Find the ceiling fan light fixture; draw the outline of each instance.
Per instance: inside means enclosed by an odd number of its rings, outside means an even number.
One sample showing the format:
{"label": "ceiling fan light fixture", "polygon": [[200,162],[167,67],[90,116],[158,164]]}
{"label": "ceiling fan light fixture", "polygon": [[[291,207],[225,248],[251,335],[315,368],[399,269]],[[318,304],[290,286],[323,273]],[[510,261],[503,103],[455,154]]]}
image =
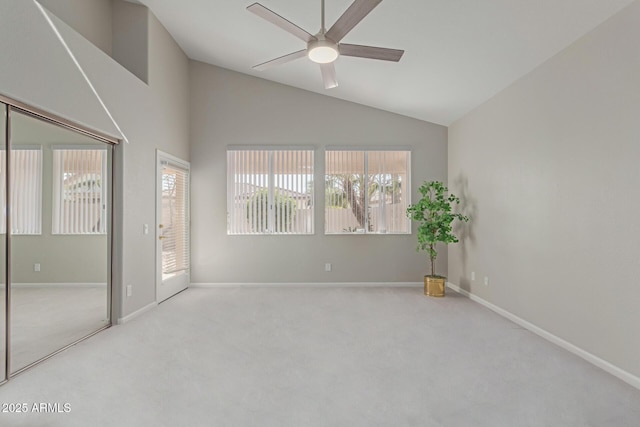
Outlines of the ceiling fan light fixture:
{"label": "ceiling fan light fixture", "polygon": [[398,62],[403,55],[404,50],[341,43],[342,39],[378,5],[383,0],[354,0],[344,13],[340,16],[327,31],[325,24],[325,0],[321,0],[321,25],[320,30],[317,34],[313,35],[259,3],[253,3],[245,9],[275,25],[306,43],[306,49],[302,49],[257,65],[252,68],[256,70],[263,70],[276,65],[281,65],[306,56],[312,61],[319,64],[325,89],[330,89],[338,86],[334,62],[341,56],[365,58],[379,60]]}
{"label": "ceiling fan light fixture", "polygon": [[334,43],[325,39],[318,39],[320,40],[313,41],[308,44],[307,53],[310,60],[314,62],[322,64],[331,63],[337,59],[339,55],[337,44]]}

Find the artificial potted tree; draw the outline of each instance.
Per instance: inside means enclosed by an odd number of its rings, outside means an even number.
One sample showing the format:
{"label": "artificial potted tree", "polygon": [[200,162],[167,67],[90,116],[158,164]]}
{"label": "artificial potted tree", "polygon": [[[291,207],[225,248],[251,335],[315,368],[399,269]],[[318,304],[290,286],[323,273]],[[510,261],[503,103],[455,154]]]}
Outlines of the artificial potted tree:
{"label": "artificial potted tree", "polygon": [[448,193],[448,189],[442,182],[436,181],[424,182],[418,192],[423,196],[417,203],[409,206],[407,210],[407,216],[413,220],[419,223],[417,232],[418,240],[417,251],[424,250],[429,254],[432,274],[424,276],[424,293],[429,296],[442,297],[445,293],[445,283],[446,277],[435,274],[435,262],[438,254],[435,247],[438,242],[446,244],[458,242],[458,240],[452,231],[452,222],[457,219],[464,222],[468,221],[468,217],[461,214],[453,212],[453,204],[460,204],[460,199],[454,195]]}

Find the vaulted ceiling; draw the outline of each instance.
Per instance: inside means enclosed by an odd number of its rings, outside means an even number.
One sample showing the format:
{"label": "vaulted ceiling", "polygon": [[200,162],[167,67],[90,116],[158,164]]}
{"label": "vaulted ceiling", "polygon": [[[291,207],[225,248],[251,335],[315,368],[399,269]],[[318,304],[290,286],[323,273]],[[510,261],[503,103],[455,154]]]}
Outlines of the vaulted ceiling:
{"label": "vaulted ceiling", "polygon": [[[252,66],[304,48],[305,43],[245,9],[255,0],[137,0],[152,10],[190,58],[299,88],[440,124],[449,125],[578,39],[634,0],[384,0],[342,40],[346,43],[405,49],[405,54],[399,63],[340,56],[335,64],[339,86],[328,90],[324,89],[318,65],[304,58],[263,71],[252,70]],[[320,0],[258,0],[261,4],[313,34],[320,30]],[[347,8],[353,0],[326,0],[326,21],[329,28]]]}

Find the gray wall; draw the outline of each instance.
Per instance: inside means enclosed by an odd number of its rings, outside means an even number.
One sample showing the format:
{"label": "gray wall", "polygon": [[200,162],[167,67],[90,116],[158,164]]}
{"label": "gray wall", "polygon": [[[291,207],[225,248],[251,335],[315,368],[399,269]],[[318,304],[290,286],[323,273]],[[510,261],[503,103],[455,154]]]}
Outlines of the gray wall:
{"label": "gray wall", "polygon": [[110,56],[112,52],[112,0],[38,0],[38,2],[77,31],[84,37]]}
{"label": "gray wall", "polygon": [[150,14],[147,7],[124,0],[38,0],[39,3],[97,47],[110,56],[143,81],[148,83],[148,56],[149,18]]}
{"label": "gray wall", "polygon": [[149,19],[150,15],[146,7],[130,3],[123,0],[112,0],[113,25],[112,48],[112,57],[144,82],[148,83],[149,63],[148,64],[149,32]]}
{"label": "gray wall", "polygon": [[[110,57],[55,16],[51,18],[87,75],[121,130],[121,134],[103,109],[34,3],[29,1],[0,2],[0,81],[0,93],[44,109],[119,138],[124,134],[129,142],[121,144],[116,151],[119,197],[116,201],[121,211],[116,219],[122,231],[117,237],[121,262],[114,282],[115,318],[120,318],[154,302],[155,298],[155,155],[157,148],[188,160],[189,146],[188,59],[154,16],[149,15],[149,85],[143,82]],[[77,18],[98,25],[101,19],[86,15]],[[122,291],[129,283],[133,288],[133,296],[125,297]],[[143,224],[149,224],[152,232],[147,235],[142,234]]]}
{"label": "gray wall", "polygon": [[[454,191],[464,196],[464,210],[473,217],[463,243],[449,248],[449,280],[476,295],[635,375],[640,376],[640,288],[637,281],[640,276],[640,224],[637,220],[640,202],[637,195],[640,184],[640,56],[637,49],[640,36],[640,2],[636,2],[449,128],[449,180]],[[469,281],[472,270],[478,275],[475,282]],[[489,286],[483,284],[484,275],[490,278]]]}
{"label": "gray wall", "polygon": [[[427,271],[426,256],[415,252],[416,241],[415,230],[413,235],[366,235],[324,236],[323,187],[316,185],[315,236],[226,236],[226,146],[231,145],[303,145],[315,147],[315,183],[323,183],[324,147],[340,145],[371,147],[396,145],[412,149],[412,186],[414,197],[419,183],[429,179],[446,180],[447,147],[447,128],[316,94],[197,62],[192,62],[190,78],[191,91],[192,225],[192,283],[351,282],[419,282]],[[443,250],[438,266],[441,272],[446,272],[446,250]],[[333,272],[324,272],[325,262],[333,263]]]}

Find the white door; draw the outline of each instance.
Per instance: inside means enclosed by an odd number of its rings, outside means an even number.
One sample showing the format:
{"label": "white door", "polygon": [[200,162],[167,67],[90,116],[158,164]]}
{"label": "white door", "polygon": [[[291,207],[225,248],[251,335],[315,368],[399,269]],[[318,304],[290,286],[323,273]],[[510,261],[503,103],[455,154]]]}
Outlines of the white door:
{"label": "white door", "polygon": [[189,163],[162,152],[158,151],[157,156],[157,203],[156,210],[157,214],[156,243],[157,266],[156,283],[156,296],[158,303],[163,301],[188,287],[190,280],[190,226],[189,203],[190,198],[189,171]]}

